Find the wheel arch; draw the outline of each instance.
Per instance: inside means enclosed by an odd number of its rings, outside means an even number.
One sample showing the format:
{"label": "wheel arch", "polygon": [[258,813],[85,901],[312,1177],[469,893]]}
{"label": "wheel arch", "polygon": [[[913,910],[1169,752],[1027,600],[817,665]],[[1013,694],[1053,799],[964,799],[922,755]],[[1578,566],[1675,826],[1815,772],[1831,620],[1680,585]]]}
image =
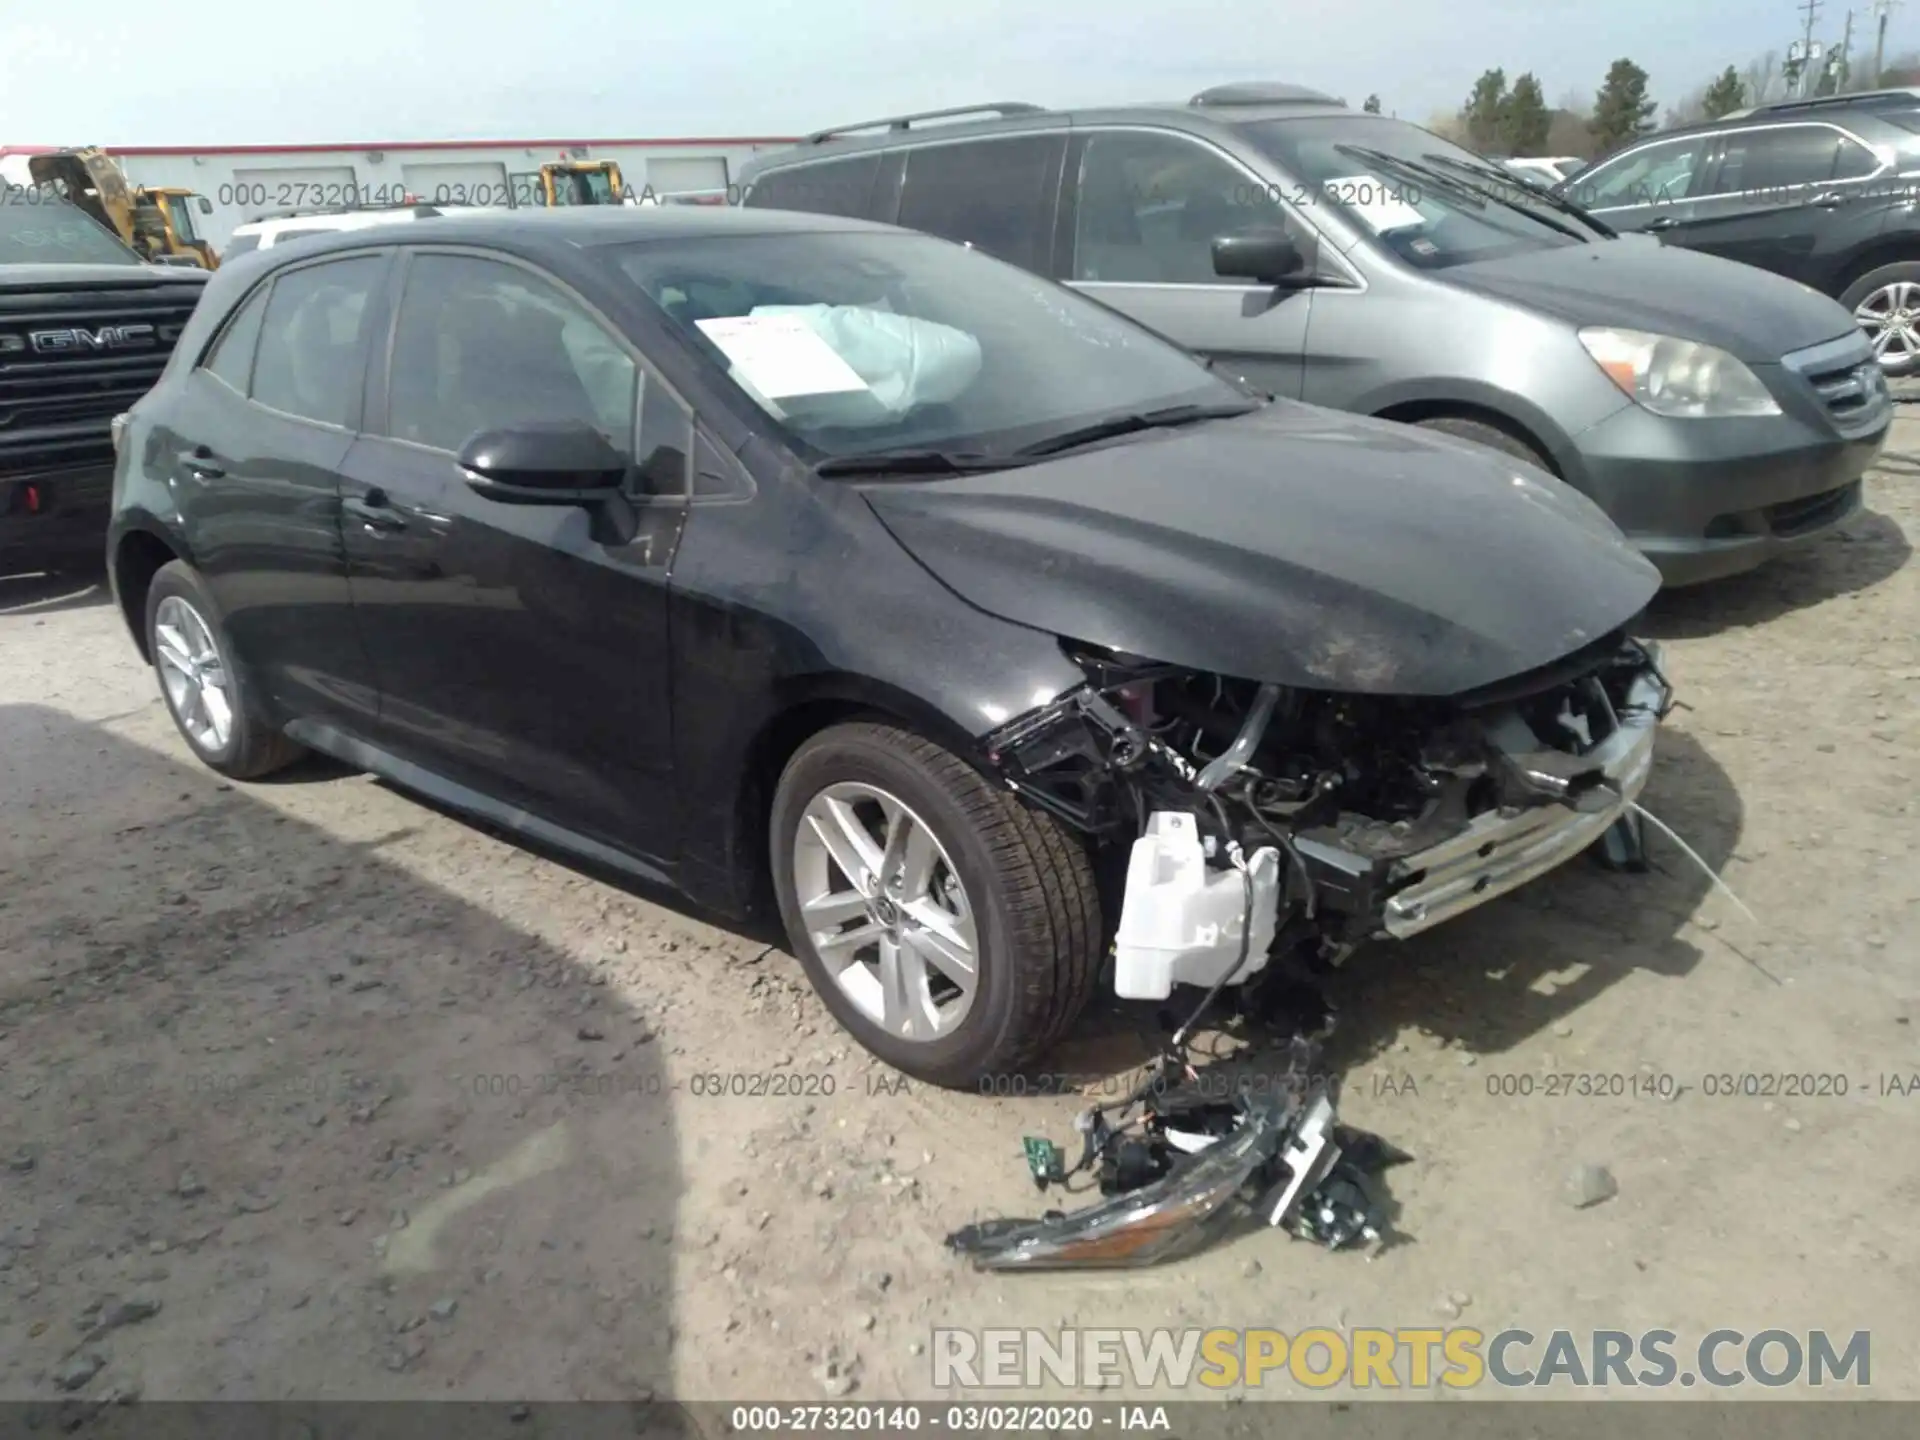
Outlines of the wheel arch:
{"label": "wheel arch", "polygon": [[1889,265],[1907,263],[1920,264],[1920,235],[1906,234],[1897,236],[1877,238],[1856,251],[1837,267],[1838,280],[1832,293],[1836,300],[1874,271]]}
{"label": "wheel arch", "polygon": [[1409,424],[1443,418],[1451,418],[1474,421],[1498,430],[1533,450],[1557,478],[1566,478],[1566,466],[1552,443],[1526,422],[1517,418],[1507,409],[1479,398],[1459,398],[1447,396],[1433,396],[1402,400],[1372,412],[1375,418]]}
{"label": "wheel arch", "polygon": [[164,523],[150,516],[130,522],[114,540],[109,566],[109,580],[118,608],[143,662],[151,663],[145,620],[148,593],[155,574],[166,564],[175,560],[192,561],[188,549]]}
{"label": "wheel arch", "polygon": [[779,689],[775,703],[743,747],[730,807],[727,855],[731,886],[743,910],[771,914],[772,886],[768,824],[775,788],[789,760],[810,738],[835,725],[857,721],[889,723],[914,731],[941,745],[986,775],[976,737],[938,708],[894,684],[848,672],[826,672],[796,678]]}

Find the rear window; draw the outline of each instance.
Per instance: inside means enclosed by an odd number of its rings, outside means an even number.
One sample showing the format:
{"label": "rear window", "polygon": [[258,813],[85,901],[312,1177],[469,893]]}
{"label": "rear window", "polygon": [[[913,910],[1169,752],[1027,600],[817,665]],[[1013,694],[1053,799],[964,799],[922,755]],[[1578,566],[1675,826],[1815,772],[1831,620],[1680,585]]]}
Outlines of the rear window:
{"label": "rear window", "polygon": [[880,154],[874,153],[837,160],[812,162],[774,171],[750,181],[744,203],[756,207],[860,218],[865,218],[881,162]]}
{"label": "rear window", "polygon": [[230,258],[259,249],[260,238],[257,233],[232,236],[225,250],[225,258]]}
{"label": "rear window", "polygon": [[142,263],[138,255],[80,209],[43,188],[8,185],[0,189],[0,264],[36,263],[57,264],[114,264],[137,265]]}

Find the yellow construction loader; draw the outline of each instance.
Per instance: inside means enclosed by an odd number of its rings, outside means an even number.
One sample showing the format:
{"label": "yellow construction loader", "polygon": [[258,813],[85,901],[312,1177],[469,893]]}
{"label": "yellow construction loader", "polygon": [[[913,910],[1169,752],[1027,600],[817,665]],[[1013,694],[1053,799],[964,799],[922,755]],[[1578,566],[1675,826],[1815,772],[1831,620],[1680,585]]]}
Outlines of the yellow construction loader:
{"label": "yellow construction loader", "polygon": [[58,190],[150,261],[193,264],[210,271],[218,267],[212,245],[198,237],[194,215],[212,213],[208,199],[182,187],[131,187],[117,161],[96,146],[32,156],[28,166],[35,184]]}
{"label": "yellow construction loader", "polygon": [[563,205],[618,205],[625,202],[626,192],[619,164],[613,161],[583,161],[573,160],[543,164],[539,168],[541,203],[549,207]]}

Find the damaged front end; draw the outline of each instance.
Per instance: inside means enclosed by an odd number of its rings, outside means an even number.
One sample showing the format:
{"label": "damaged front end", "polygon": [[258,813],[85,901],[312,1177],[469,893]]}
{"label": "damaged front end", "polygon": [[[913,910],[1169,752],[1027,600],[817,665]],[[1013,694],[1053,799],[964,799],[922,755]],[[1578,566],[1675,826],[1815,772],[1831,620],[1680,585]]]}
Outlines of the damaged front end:
{"label": "damaged front end", "polygon": [[1176,983],[1214,988],[1248,980],[1282,948],[1305,947],[1321,962],[1336,963],[1369,938],[1407,938],[1518,887],[1601,841],[1614,864],[1635,867],[1640,858],[1635,802],[1649,775],[1656,729],[1674,701],[1655,646],[1617,632],[1539,669],[1447,699],[1331,693],[1242,681],[1084,646],[1068,646],[1088,684],[998,729],[985,740],[988,761],[1012,790],[1100,842],[1132,846],[1116,943],[1115,990],[1124,998],[1165,999]]}

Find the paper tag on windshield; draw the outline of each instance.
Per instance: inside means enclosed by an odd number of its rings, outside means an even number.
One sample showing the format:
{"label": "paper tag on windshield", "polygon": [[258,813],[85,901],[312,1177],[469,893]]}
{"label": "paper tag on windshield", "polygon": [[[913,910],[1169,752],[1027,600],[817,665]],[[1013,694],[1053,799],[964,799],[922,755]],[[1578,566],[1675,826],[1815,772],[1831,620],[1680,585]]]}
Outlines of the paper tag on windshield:
{"label": "paper tag on windshield", "polygon": [[769,399],[863,391],[869,388],[859,375],[802,317],[791,315],[751,315],[697,320],[698,328],[717,346],[751,386]]}
{"label": "paper tag on windshield", "polygon": [[1348,208],[1377,233],[1399,228],[1425,224],[1425,218],[1416,208],[1401,197],[1402,187],[1376,176],[1363,175],[1327,180],[1323,187],[1329,199]]}

